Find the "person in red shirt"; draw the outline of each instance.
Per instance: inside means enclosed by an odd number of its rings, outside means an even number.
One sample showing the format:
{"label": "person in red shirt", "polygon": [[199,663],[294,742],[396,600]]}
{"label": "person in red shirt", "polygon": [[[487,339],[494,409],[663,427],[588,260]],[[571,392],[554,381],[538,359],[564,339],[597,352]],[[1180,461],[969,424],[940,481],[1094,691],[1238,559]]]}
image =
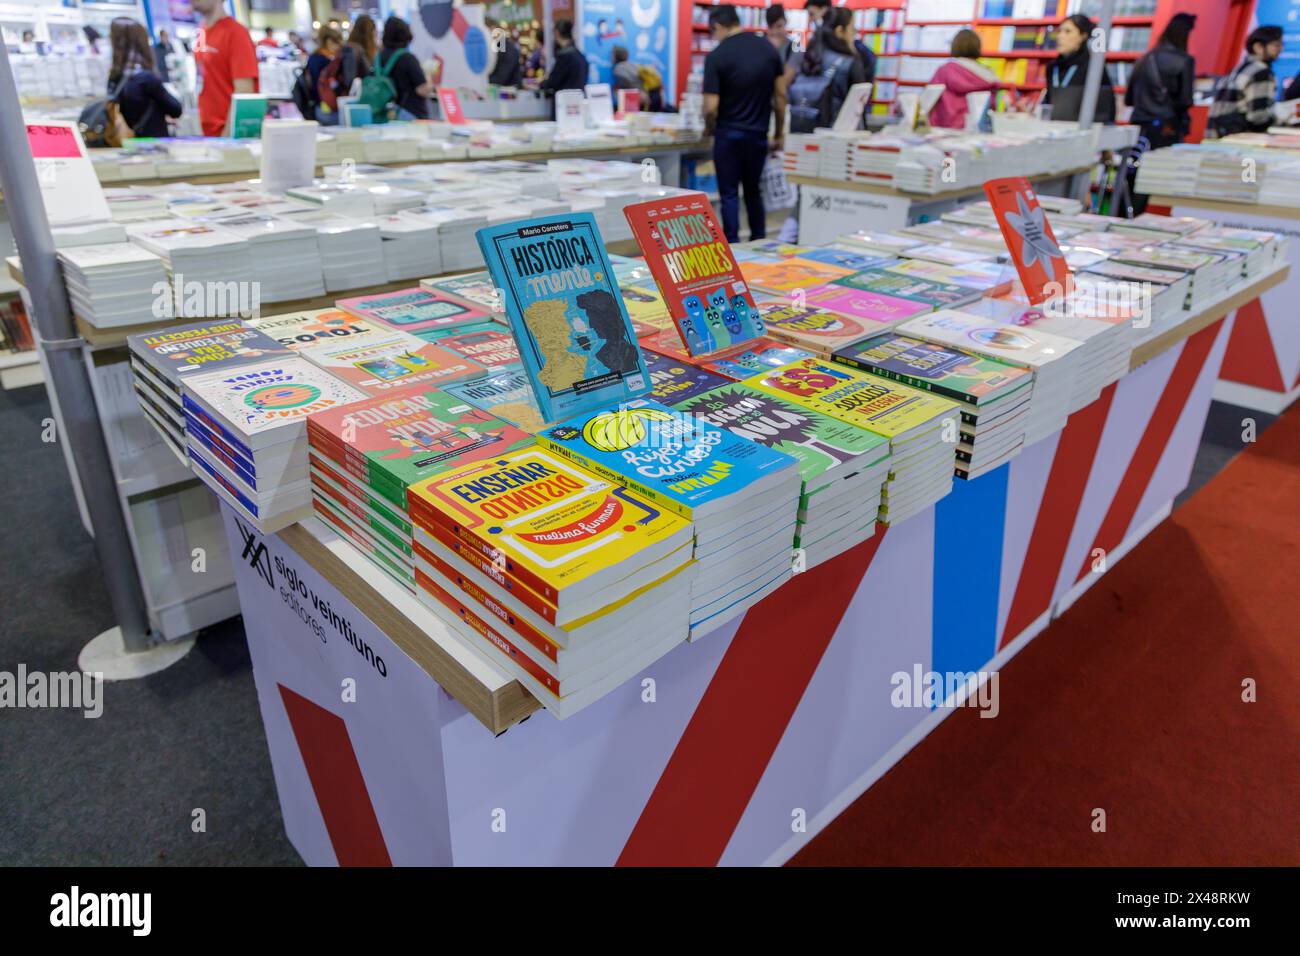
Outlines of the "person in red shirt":
{"label": "person in red shirt", "polygon": [[273,32],[273,28],[267,26],[264,37],[256,44],[259,46],[274,48],[279,48],[279,42],[274,37]]}
{"label": "person in red shirt", "polygon": [[225,12],[223,0],[191,0],[191,8],[204,19],[195,42],[194,52],[198,73],[198,106],[203,133],[207,136],[221,136],[226,134],[231,100],[233,93],[257,93],[258,63],[254,44],[248,30]]}

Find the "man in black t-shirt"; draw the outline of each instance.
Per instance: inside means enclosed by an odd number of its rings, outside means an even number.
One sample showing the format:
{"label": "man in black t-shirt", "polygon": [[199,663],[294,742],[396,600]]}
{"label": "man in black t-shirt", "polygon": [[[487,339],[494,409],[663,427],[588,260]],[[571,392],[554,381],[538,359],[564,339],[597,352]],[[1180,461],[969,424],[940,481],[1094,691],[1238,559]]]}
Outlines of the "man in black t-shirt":
{"label": "man in black t-shirt", "polygon": [[[780,55],[763,35],[742,30],[734,5],[724,4],[713,7],[709,15],[710,33],[718,45],[705,58],[703,90],[705,119],[714,136],[714,160],[720,198],[720,215],[725,236],[731,242],[739,241],[739,190],[743,188],[751,240],[766,237],[766,214],[759,184],[768,153],[782,149],[787,89]],[[776,114],[775,132],[770,147],[767,134],[774,110]]]}

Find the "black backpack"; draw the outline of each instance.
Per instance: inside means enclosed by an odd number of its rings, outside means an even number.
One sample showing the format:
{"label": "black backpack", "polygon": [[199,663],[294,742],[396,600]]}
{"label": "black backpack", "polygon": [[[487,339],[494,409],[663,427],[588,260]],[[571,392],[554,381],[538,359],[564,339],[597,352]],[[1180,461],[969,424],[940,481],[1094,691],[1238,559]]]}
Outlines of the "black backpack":
{"label": "black backpack", "polygon": [[[790,119],[790,131],[794,133],[811,133],[820,127],[829,127],[835,119],[834,112],[837,81],[841,72],[847,73],[849,57],[827,49],[823,54],[823,66],[819,72],[811,75],[800,72],[790,86],[788,96]],[[840,94],[842,100],[843,90]]]}
{"label": "black backpack", "polygon": [[315,119],[315,91],[312,87],[308,70],[304,67],[300,67],[294,70],[294,78],[291,90],[291,98],[303,118],[308,120]]}

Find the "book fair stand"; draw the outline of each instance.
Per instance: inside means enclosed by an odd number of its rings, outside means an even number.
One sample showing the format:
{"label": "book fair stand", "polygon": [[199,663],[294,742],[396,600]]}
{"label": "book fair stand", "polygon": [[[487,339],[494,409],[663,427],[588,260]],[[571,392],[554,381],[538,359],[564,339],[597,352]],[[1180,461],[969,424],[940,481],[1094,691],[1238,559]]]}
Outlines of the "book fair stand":
{"label": "book fair stand", "polygon": [[[1188,482],[1211,400],[1234,362],[1289,374],[1284,313],[1268,325],[1274,352],[1238,348],[1244,317],[1291,281],[1289,232],[1178,208],[1175,215],[1113,220],[1034,189],[1030,179],[1071,174],[1089,163],[1095,143],[1053,130],[1022,131],[1021,154],[1049,158],[1039,169],[983,170],[951,191],[890,178],[891,198],[939,195],[945,208],[878,222],[865,212],[832,236],[728,244],[705,193],[641,179],[639,158],[438,162],[299,181],[272,192],[261,182],[190,183],[185,190],[103,192],[74,125],[23,124],[7,60],[0,70],[0,174],[21,260],[9,263],[38,327],[39,352],[87,525],[93,532],[119,624],[95,654],[143,673],[187,650],[186,630],[242,613],[282,815],[292,844],[309,865],[781,864],[958,707],[991,707],[998,671],[1166,517]],[[275,290],[261,309],[181,307],[179,275]],[[161,616],[164,582],[178,608],[219,592],[203,616]],[[192,497],[166,517],[138,505],[175,491]],[[155,283],[176,291],[172,313],[137,322],[158,306]],[[165,563],[143,544],[151,533],[173,547]]]}

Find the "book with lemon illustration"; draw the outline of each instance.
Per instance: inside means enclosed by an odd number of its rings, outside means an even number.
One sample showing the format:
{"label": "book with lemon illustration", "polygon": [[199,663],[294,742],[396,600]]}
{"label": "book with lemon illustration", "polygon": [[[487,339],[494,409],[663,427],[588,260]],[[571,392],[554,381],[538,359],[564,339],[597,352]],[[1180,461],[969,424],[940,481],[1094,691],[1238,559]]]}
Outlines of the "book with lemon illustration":
{"label": "book with lemon illustration", "polygon": [[648,393],[651,386],[645,363],[593,215],[585,213],[531,219],[482,229],[475,233],[493,282],[501,289],[504,310],[519,347],[521,362],[533,388],[539,408],[545,421],[554,421]]}
{"label": "book with lemon illustration", "polygon": [[801,487],[799,469],[795,458],[653,401],[642,399],[552,426],[537,434],[538,443],[694,522],[696,571],[690,602],[691,638],[697,638],[762,599],[789,578]]}
{"label": "book with lemon illustration", "polygon": [[622,483],[685,518],[699,520],[731,505],[738,492],[752,497],[788,482],[790,471],[798,468],[791,457],[728,432],[698,418],[653,401],[643,399],[550,426],[537,435],[538,443],[583,465],[603,477]]}
{"label": "book with lemon illustration", "polygon": [[557,609],[556,623],[588,614],[663,576],[690,560],[691,523],[634,493],[544,449],[531,446],[460,467],[411,486],[408,501],[417,541],[425,547],[438,547],[438,532],[451,536],[488,561],[503,576],[528,589]]}

